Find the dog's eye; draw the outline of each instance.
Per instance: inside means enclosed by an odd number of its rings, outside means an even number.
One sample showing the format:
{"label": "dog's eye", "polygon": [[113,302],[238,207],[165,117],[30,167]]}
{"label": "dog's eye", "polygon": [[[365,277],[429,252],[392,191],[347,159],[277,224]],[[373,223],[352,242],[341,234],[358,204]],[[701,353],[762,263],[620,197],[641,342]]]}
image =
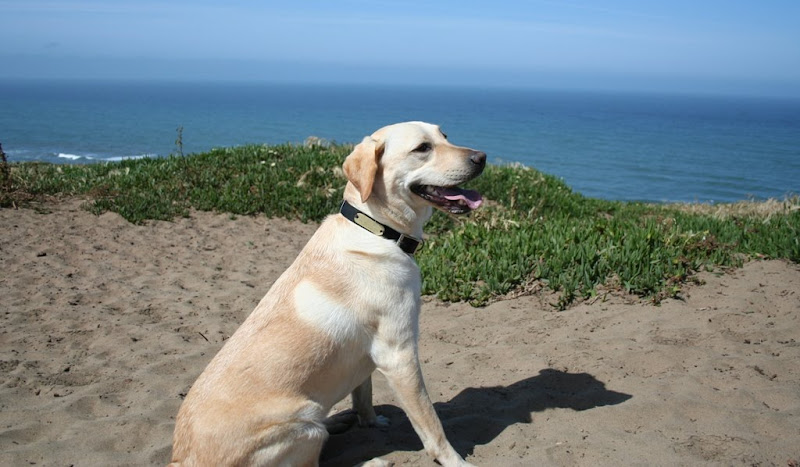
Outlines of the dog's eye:
{"label": "dog's eye", "polygon": [[414,152],[427,152],[431,150],[433,146],[429,143],[425,142],[417,146],[413,151]]}

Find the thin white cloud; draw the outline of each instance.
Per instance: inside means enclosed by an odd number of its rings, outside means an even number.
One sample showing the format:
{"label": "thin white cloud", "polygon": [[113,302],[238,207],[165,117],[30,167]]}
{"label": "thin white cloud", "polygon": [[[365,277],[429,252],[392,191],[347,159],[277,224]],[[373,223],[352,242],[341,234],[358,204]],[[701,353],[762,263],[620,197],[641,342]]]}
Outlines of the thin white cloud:
{"label": "thin white cloud", "polygon": [[620,16],[664,20],[669,20],[673,18],[663,15],[656,15],[649,13],[644,13],[640,11],[635,11],[624,9],[603,7],[596,4],[583,4],[567,2],[544,0],[535,0],[536,3],[545,4],[558,7],[563,7],[569,9],[604,13],[613,16]]}

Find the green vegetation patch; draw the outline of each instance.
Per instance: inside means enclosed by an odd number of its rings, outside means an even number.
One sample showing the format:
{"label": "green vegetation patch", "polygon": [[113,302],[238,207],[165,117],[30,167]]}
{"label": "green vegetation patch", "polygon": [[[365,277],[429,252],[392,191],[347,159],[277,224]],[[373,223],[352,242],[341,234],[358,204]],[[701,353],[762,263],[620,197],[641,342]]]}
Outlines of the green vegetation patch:
{"label": "green vegetation patch", "polygon": [[[700,270],[741,265],[748,258],[781,258],[800,263],[800,201],[796,198],[765,203],[737,203],[729,205],[665,205],[606,201],[583,197],[556,178],[523,166],[490,166],[470,186],[482,192],[487,201],[485,207],[464,218],[437,213],[428,226],[426,246],[417,257],[424,276],[424,292],[449,301],[467,300],[479,306],[537,280],[559,293],[558,308],[596,293],[599,286],[616,288],[657,301],[678,294],[682,285]],[[191,209],[316,221],[337,210],[346,181],[340,167],[352,146],[250,145],[232,148],[215,149],[207,153],[89,165],[8,164],[1,181],[0,205],[7,207],[29,200],[49,197],[84,196],[91,212],[115,211],[135,224],[152,218],[165,220],[188,215]]]}

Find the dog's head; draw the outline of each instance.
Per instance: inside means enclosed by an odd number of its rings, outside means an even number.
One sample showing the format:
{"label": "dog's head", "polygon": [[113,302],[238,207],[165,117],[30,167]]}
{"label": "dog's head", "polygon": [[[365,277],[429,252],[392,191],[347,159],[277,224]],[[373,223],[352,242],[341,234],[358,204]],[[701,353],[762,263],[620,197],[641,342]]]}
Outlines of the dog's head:
{"label": "dog's head", "polygon": [[482,199],[479,193],[457,187],[481,174],[486,164],[486,153],[451,144],[438,126],[421,122],[407,122],[388,126],[377,131],[357,145],[345,161],[343,169],[349,181],[348,190],[356,190],[362,203],[368,203],[387,208],[396,214],[413,211],[415,218],[429,217],[431,207],[455,214],[467,213],[481,205]]}

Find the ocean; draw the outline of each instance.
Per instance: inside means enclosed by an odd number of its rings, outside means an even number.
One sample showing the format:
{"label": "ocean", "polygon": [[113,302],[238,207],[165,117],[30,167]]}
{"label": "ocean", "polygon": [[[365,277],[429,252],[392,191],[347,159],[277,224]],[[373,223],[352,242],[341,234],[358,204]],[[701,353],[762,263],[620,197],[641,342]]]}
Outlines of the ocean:
{"label": "ocean", "polygon": [[519,163],[562,178],[573,189],[587,196],[615,200],[728,202],[749,199],[779,198],[800,192],[800,99],[579,92],[511,89],[349,85],[137,82],[0,81],[0,142],[10,161],[43,161],[62,164],[93,163],[148,156],[157,157],[177,153],[177,127],[181,127],[184,154],[252,143],[262,144],[301,143],[311,135],[335,142],[357,142],[380,126],[401,121],[422,120],[440,124],[453,143],[486,151],[492,163]]}

